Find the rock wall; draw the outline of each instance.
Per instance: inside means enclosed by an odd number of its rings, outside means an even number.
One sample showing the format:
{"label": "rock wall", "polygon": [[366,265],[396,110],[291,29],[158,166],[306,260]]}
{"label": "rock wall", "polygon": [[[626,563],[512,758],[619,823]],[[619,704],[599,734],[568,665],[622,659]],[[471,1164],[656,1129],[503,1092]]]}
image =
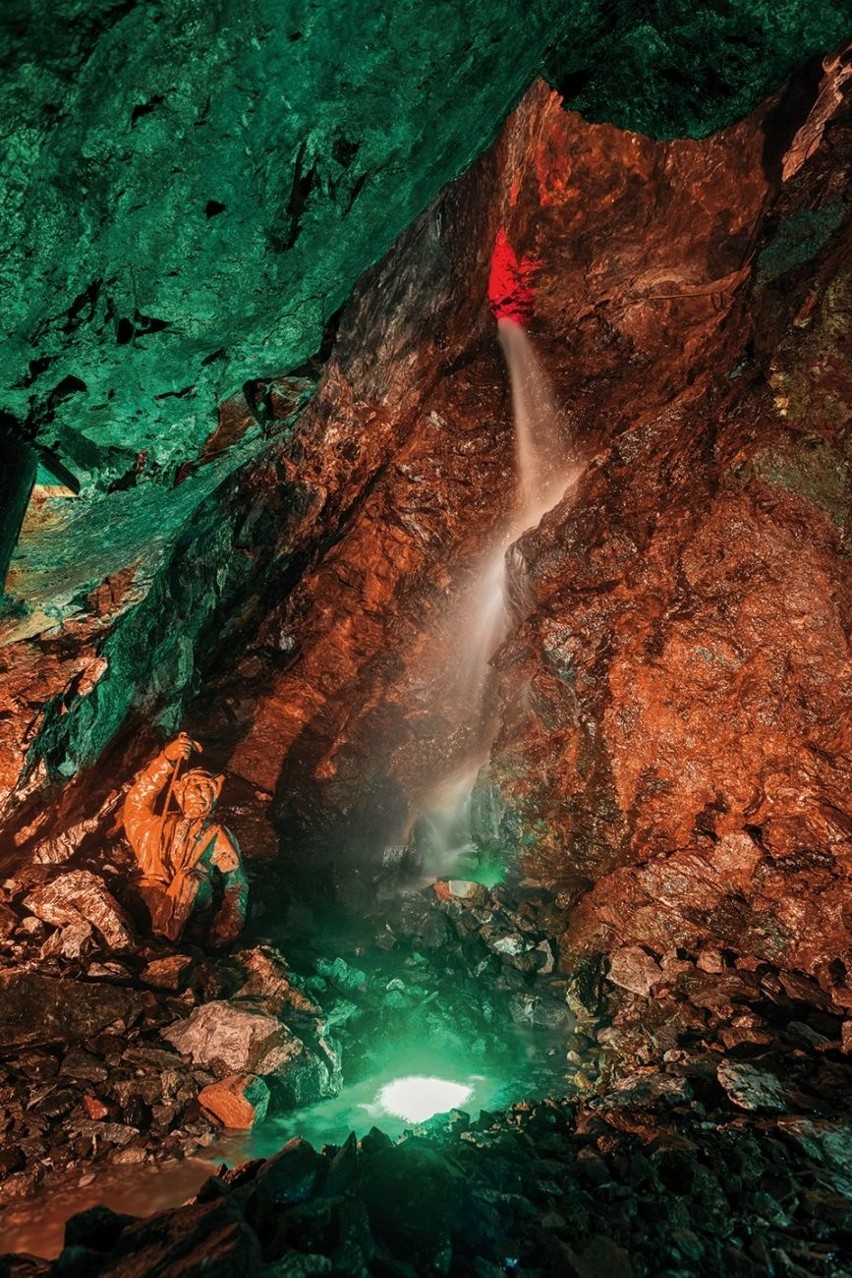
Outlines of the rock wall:
{"label": "rock wall", "polygon": [[[97,641],[98,597],[88,601],[82,646],[57,644],[54,691],[37,702],[29,740],[12,739],[7,785],[14,786],[25,749],[31,797],[18,805],[8,827],[22,857],[104,836],[98,806],[153,745],[157,733],[185,723],[232,778],[229,821],[251,854],[279,849],[288,864],[371,868],[387,845],[404,840],[431,784],[471,757],[477,735],[456,694],[455,674],[466,639],[458,614],[500,516],[514,501],[510,393],[487,307],[489,260],[500,235],[536,267],[531,334],[552,382],[582,473],[575,491],[513,547],[513,631],[495,659],[489,711],[498,728],[487,773],[498,841],[528,874],[562,891],[565,955],[639,942],[658,952],[710,943],[842,982],[849,845],[847,620],[848,389],[843,316],[848,307],[849,60],[838,56],[732,128],[707,139],[664,142],[583,121],[540,82],[530,91],[491,152],[440,197],[357,288],[316,395],[297,423],[292,383],[270,384],[264,411],[289,425],[283,439],[207,495],[142,601]],[[239,434],[253,407],[238,398],[221,414],[223,435]],[[7,649],[11,680],[44,649]],[[76,774],[57,808],[44,807],[45,787]]]}
{"label": "rock wall", "polygon": [[[386,346],[368,343],[388,385],[407,374],[411,399],[388,399],[416,430],[374,482],[348,536],[305,578],[287,607],[300,645],[298,660],[270,680],[240,732],[229,763],[254,784],[275,790],[284,850],[309,844],[316,855],[359,862],[405,830],[425,774],[450,770],[468,748],[467,725],[454,719],[446,620],[469,581],[498,509],[512,496],[509,404],[489,329],[468,319],[471,296],[484,305],[487,249],[502,225],[518,252],[540,262],[532,329],[586,468],[575,494],[521,539],[513,556],[529,611],[496,658],[500,727],[488,772],[505,805],[503,829],[530,875],[563,889],[566,955],[638,941],[659,953],[711,944],[843,981],[848,903],[848,483],[842,313],[848,293],[848,211],[842,196],[849,153],[846,64],[835,61],[797,119],[786,118],[778,103],[709,142],[662,143],[580,123],[541,86],[526,99],[493,154],[495,195],[470,236],[481,171],[440,207],[443,243],[465,243],[473,265],[439,339],[457,370],[433,387],[398,354],[381,368]],[[341,384],[334,364],[314,406],[343,438],[352,413],[373,414],[364,373],[351,364]],[[385,268],[396,281],[417,276],[418,267],[400,255]],[[385,275],[368,284],[359,307],[384,288]],[[390,327],[408,323],[400,306]]]}
{"label": "rock wall", "polygon": [[[657,197],[640,250],[610,235],[614,250],[594,280],[620,260],[621,286],[580,322],[568,403],[579,375],[592,401],[602,444],[569,507],[560,508],[521,541],[531,613],[499,658],[507,711],[493,769],[526,824],[544,820],[523,859],[531,872],[562,884],[570,912],[563,947],[574,952],[636,940],[660,954],[678,945],[692,952],[707,942],[818,974],[833,985],[844,979],[850,903],[849,720],[849,381],[838,309],[849,305],[849,215],[840,192],[849,169],[850,122],[837,85],[848,84],[848,68],[834,63],[806,122],[780,158],[781,186],[747,154],[755,134],[717,138],[689,210]],[[592,365],[585,334],[604,320],[621,357]],[[602,396],[599,383],[618,368],[634,397],[626,412]],[[764,157],[773,143],[771,111],[762,129]],[[669,148],[663,172],[676,175],[677,160]],[[707,183],[733,183],[722,198]]]}
{"label": "rock wall", "polygon": [[567,34],[556,4],[509,4],[461,15],[404,4],[385,12],[344,2],[322,13],[300,3],[180,3],[111,4],[15,4],[3,19],[5,129],[10,143],[4,225],[4,408],[84,475],[90,489],[159,479],[169,485],[180,465],[196,460],[215,425],[215,406],[248,380],[286,373],[319,351],[325,322],[344,302],[357,276],[384,251],[441,186],[473,160],[535,73],[545,46]]}

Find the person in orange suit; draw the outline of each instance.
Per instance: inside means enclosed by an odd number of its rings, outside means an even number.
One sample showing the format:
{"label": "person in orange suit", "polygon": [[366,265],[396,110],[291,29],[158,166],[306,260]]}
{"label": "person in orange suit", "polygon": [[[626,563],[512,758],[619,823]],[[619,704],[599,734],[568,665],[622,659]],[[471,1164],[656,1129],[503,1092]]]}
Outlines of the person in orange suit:
{"label": "person in orange suit", "polygon": [[[136,776],[126,798],[122,814],[125,832],[142,871],[138,889],[150,913],[153,933],[177,942],[191,917],[204,931],[209,924],[208,940],[215,946],[226,945],[242,932],[247,910],[248,884],[238,843],[232,834],[211,816],[225,778],[195,767],[178,776],[181,765],[200,746],[183,732]],[[166,790],[161,812],[154,810]],[[172,797],[178,808],[170,811]]]}

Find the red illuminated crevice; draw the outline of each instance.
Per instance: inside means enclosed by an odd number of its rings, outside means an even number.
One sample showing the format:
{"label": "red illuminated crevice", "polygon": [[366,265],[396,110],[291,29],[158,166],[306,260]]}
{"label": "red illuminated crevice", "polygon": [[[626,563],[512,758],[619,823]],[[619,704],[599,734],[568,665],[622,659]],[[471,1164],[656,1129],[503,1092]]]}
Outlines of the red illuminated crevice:
{"label": "red illuminated crevice", "polygon": [[539,260],[523,256],[519,259],[509,241],[505,229],[501,228],[496,239],[491,261],[488,294],[490,307],[497,320],[507,319],[522,326],[528,322],[532,314],[534,302],[533,278],[540,266]]}

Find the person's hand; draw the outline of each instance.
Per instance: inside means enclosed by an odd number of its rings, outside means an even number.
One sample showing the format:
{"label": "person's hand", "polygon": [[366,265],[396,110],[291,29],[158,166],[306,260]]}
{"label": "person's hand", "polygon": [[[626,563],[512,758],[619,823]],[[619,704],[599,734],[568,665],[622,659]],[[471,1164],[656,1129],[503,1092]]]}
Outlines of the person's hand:
{"label": "person's hand", "polygon": [[226,891],[225,898],[214,921],[211,929],[210,938],[211,943],[214,948],[219,948],[236,940],[241,933],[244,923],[243,913],[238,906],[232,896]]}
{"label": "person's hand", "polygon": [[169,762],[186,761],[193,751],[202,752],[202,746],[183,732],[163,749],[163,754]]}
{"label": "person's hand", "polygon": [[240,933],[241,929],[239,922],[231,919],[221,921],[216,919],[210,933],[210,943],[213,948],[220,948],[236,940]]}

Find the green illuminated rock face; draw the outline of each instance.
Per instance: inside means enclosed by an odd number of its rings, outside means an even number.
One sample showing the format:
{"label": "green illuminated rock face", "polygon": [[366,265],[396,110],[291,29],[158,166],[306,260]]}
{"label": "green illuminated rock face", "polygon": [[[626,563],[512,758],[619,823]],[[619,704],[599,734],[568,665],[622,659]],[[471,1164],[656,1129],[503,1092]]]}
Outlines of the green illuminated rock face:
{"label": "green illuminated rock face", "polygon": [[4,341],[0,347],[1,408],[64,458],[89,488],[172,477],[180,463],[194,460],[214,426],[215,407],[245,381],[288,372],[319,349],[324,328],[363,269],[379,257],[435,193],[477,156],[535,74],[543,70],[588,115],[662,134],[706,132],[746,112],[802,58],[839,40],[847,23],[845,0],[691,4],[662,0],[655,4],[505,0],[456,6],[431,0],[365,6],[354,0],[154,0],[116,4],[106,0],[8,0],[0,24],[4,70],[0,103],[5,149],[5,211],[0,233]]}
{"label": "green illuminated rock face", "polygon": [[126,475],[157,476],[196,456],[213,427],[215,406],[248,379],[278,374],[299,364],[319,348],[325,322],[341,306],[359,273],[377,258],[437,191],[480,152],[540,65],[543,49],[565,23],[556,0],[459,6],[405,2],[366,7],[352,0],[319,4],[265,0],[196,0],[97,6],[85,3],[15,5],[5,21],[14,68],[3,97],[9,155],[2,286],[8,335],[0,358],[6,392],[2,404],[77,468],[102,484]]}
{"label": "green illuminated rock face", "polygon": [[591,19],[583,48],[559,52],[561,60],[548,67],[549,78],[589,121],[607,122],[658,137],[702,137],[741,118],[777,89],[791,68],[843,41],[852,31],[852,14],[847,0],[656,0],[624,0],[619,4],[594,6],[601,11]]}

